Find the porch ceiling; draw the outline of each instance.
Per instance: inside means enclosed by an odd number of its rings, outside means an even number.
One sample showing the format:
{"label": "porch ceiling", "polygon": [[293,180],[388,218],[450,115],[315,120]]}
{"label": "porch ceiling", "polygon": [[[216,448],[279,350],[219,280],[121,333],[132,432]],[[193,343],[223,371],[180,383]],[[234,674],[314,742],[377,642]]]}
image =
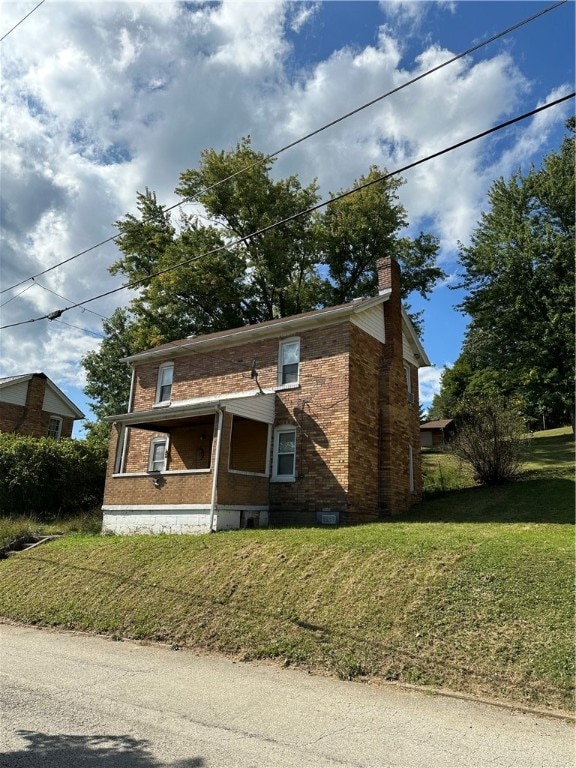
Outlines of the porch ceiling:
{"label": "porch ceiling", "polygon": [[140,429],[168,432],[174,429],[188,425],[193,421],[198,421],[200,417],[215,414],[219,409],[251,419],[271,424],[274,420],[275,412],[275,393],[264,393],[254,392],[227,394],[209,398],[204,397],[172,404],[161,408],[154,408],[144,411],[116,415],[107,417],[106,421]]}

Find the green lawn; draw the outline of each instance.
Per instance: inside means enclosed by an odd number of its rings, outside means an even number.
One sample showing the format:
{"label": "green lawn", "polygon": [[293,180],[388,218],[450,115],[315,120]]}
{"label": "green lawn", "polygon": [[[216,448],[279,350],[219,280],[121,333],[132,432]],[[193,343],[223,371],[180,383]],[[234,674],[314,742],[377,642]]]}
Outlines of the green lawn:
{"label": "green lawn", "polygon": [[574,628],[573,443],[566,432],[541,434],[531,439],[528,471],[524,480],[494,489],[468,487],[425,502],[401,519],[361,527],[332,529],[317,528],[241,531],[205,536],[108,537],[73,534],[0,562],[0,616],[14,620],[158,641],[246,658],[270,658],[347,678],[368,677],[445,687],[545,707],[571,709],[574,672],[573,632]]}

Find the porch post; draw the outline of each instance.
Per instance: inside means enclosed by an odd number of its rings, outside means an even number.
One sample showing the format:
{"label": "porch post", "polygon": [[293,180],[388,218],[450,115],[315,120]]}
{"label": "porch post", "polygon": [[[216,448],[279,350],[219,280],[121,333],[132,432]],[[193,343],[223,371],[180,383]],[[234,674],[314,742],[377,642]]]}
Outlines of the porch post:
{"label": "porch post", "polygon": [[209,533],[213,532],[213,526],[215,513],[218,473],[220,460],[223,417],[224,409],[217,405],[215,410],[218,412],[217,433],[215,459],[213,473],[213,482],[210,508],[209,527]]}

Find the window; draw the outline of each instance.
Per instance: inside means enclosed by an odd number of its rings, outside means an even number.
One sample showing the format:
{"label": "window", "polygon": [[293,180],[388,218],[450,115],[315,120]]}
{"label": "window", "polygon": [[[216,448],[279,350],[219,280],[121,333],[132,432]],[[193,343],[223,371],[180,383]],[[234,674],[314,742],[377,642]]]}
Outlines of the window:
{"label": "window", "polygon": [[62,418],[55,416],[51,416],[49,419],[47,434],[48,438],[59,439],[61,435],[62,425]]}
{"label": "window", "polygon": [[278,380],[278,385],[297,384],[299,380],[300,344],[299,339],[292,339],[281,342],[279,353]]}
{"label": "window", "polygon": [[171,398],[171,391],[173,380],[173,375],[174,363],[167,363],[160,366],[159,370],[156,395],[156,403],[162,403],[169,402]]}
{"label": "window", "polygon": [[414,465],[414,457],[412,445],[409,445],[409,489],[411,493],[415,493],[415,486]]}
{"label": "window", "polygon": [[413,404],[415,400],[414,394],[412,390],[412,384],[411,369],[409,364],[405,363],[404,366],[408,394],[408,403]]}
{"label": "window", "polygon": [[296,429],[288,425],[279,427],[275,430],[273,465],[273,480],[289,482],[296,480],[295,471],[296,443]]}
{"label": "window", "polygon": [[164,438],[153,438],[150,444],[150,448],[148,470],[150,472],[158,472],[165,471],[167,458],[167,438],[163,437]]}

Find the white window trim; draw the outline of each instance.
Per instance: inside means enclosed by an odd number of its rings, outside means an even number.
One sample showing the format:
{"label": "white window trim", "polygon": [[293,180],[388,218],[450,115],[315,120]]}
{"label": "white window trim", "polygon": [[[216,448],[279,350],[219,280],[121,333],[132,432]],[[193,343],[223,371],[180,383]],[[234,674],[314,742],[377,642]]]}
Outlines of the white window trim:
{"label": "white window trim", "polygon": [[[296,482],[296,467],[297,445],[297,429],[295,425],[288,424],[286,425],[281,425],[275,428],[274,433],[273,460],[271,482]],[[295,436],[294,467],[294,472],[290,475],[278,475],[276,471],[278,456],[278,451],[280,435],[289,432],[293,432]]]}
{"label": "white window trim", "polygon": [[404,367],[408,394],[412,394],[412,385],[411,368],[409,364],[405,362],[404,363]]}
{"label": "white window trim", "polygon": [[[50,415],[48,421],[48,429],[47,436],[57,440],[61,438],[63,421],[62,417],[55,415]],[[53,420],[58,423],[57,434],[52,436],[50,433],[50,424]]]}
{"label": "white window trim", "polygon": [[410,493],[415,493],[415,484],[414,461],[414,452],[411,444],[408,446],[409,450],[409,489]]}
{"label": "white window trim", "polygon": [[409,405],[413,405],[415,403],[416,399],[412,386],[412,370],[410,364],[404,361],[404,366],[405,374],[407,389],[407,401]]}
{"label": "white window trim", "polygon": [[[295,388],[299,386],[300,380],[300,373],[301,359],[300,354],[301,350],[300,343],[300,337],[289,337],[281,340],[279,344],[278,357],[277,386],[280,388]],[[296,382],[282,383],[283,363],[283,348],[288,345],[298,342],[298,369],[297,380]]]}
{"label": "white window trim", "polygon": [[172,395],[173,379],[174,365],[173,361],[168,363],[164,363],[159,366],[158,373],[156,389],[155,400],[155,405],[164,404],[170,404],[172,397],[167,400],[161,400],[160,398],[161,392],[163,371],[171,369],[172,373],[171,392]]}
{"label": "white window trim", "polygon": [[[164,437],[155,437],[150,441],[148,461],[148,472],[158,473],[159,472],[163,473],[167,471],[168,457],[169,441],[169,437],[168,436]],[[164,467],[160,470],[153,470],[153,464],[154,446],[161,443],[165,443],[164,460]]]}
{"label": "white window trim", "polygon": [[[207,474],[211,474],[211,469],[192,469],[190,470],[165,470],[161,472],[162,476],[173,475],[184,475]],[[116,472],[111,476],[115,478],[134,477],[149,477],[151,473],[150,471],[144,472],[139,471],[135,472]],[[156,471],[152,473],[153,475],[160,474]]]}

